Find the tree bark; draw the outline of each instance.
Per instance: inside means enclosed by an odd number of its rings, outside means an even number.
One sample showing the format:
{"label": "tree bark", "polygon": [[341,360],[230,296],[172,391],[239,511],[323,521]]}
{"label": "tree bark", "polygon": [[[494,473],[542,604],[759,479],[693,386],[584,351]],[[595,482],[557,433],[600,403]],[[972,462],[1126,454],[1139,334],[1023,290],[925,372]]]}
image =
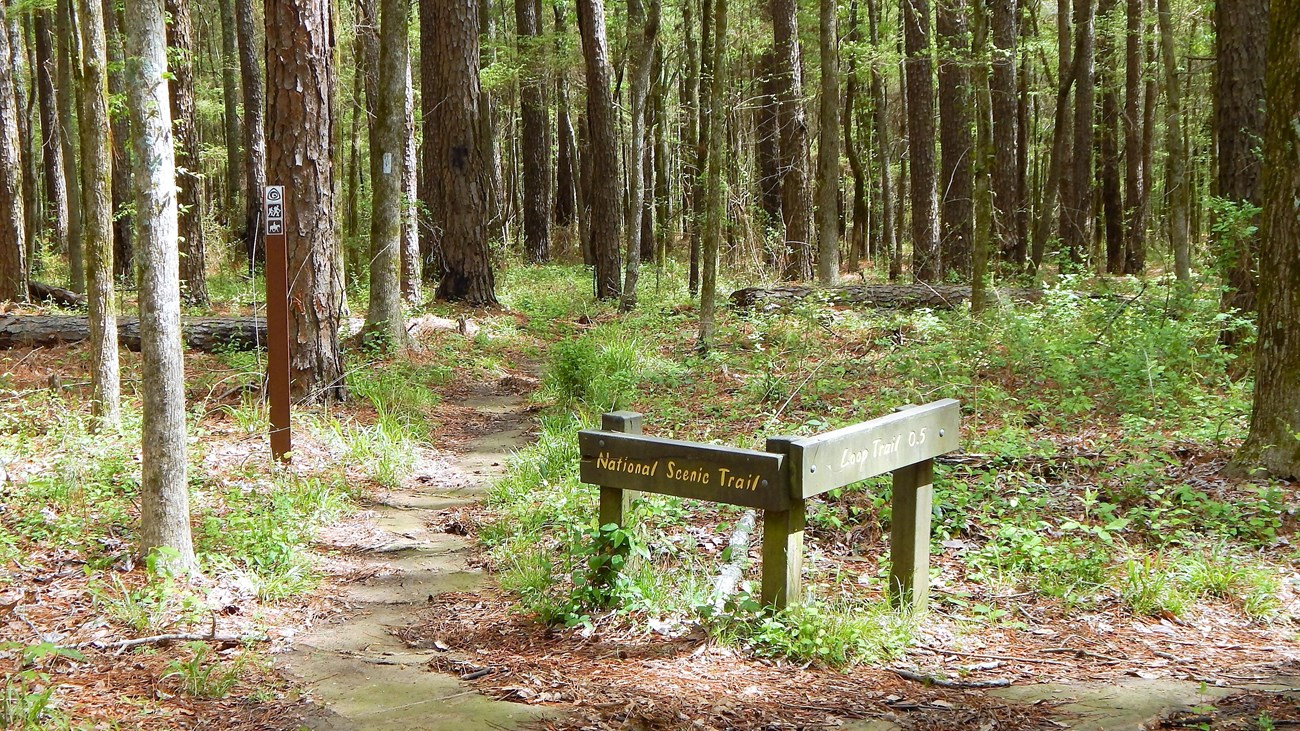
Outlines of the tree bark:
{"label": "tree bark", "polygon": [[78,21],[71,0],[58,0],[56,44],[58,96],[59,137],[63,171],[66,178],[67,212],[67,236],[66,245],[70,283],[70,288],[79,292],[85,291],[85,275],[82,233],[82,208],[80,179],[78,170],[79,146],[78,120],[73,111],[74,103],[79,97],[77,73],[73,69],[80,66],[79,54],[75,42]]}
{"label": "tree bark", "polygon": [[769,268],[776,270],[781,262],[780,250],[785,248],[783,244],[776,244],[775,238],[782,235],[783,226],[781,214],[781,186],[783,174],[781,163],[780,141],[779,106],[778,96],[779,88],[774,50],[765,48],[757,58],[757,72],[759,77],[756,81],[758,98],[754,100],[755,112],[755,161],[757,169],[758,203],[763,215],[761,226],[765,233],[765,262]]}
{"label": "tree bark", "polygon": [[193,70],[195,47],[189,4],[190,0],[166,0],[165,6],[170,19],[166,29],[168,45],[172,54],[170,90],[170,106],[175,153],[174,179],[177,186],[178,233],[181,250],[180,265],[180,287],[185,301],[192,306],[205,307],[210,303],[206,279],[206,245],[203,226],[204,177],[198,126],[196,122],[194,75]]}
{"label": "tree bark", "polygon": [[974,156],[974,239],[972,243],[972,280],[970,306],[972,316],[978,316],[989,308],[990,300],[988,269],[991,256],[994,222],[994,195],[992,189],[992,173],[996,164],[993,137],[993,107],[989,64],[986,60],[988,49],[989,23],[988,14],[982,1],[974,4],[974,33],[972,54],[976,60],[971,74],[975,99],[976,137]]}
{"label": "tree bark", "polygon": [[590,227],[591,244],[595,260],[595,286],[597,299],[616,299],[621,293],[620,231],[623,222],[620,201],[619,145],[616,136],[609,53],[607,48],[603,0],[577,0],[578,22],[582,39],[587,83],[587,119],[590,131],[589,147],[592,158],[592,178],[589,185]]}
{"label": "tree bark", "polygon": [[113,428],[120,420],[119,411],[120,394],[116,304],[114,284],[114,243],[112,226],[113,212],[113,151],[110,135],[107,44],[105,7],[96,0],[79,0],[83,22],[81,28],[83,45],[81,124],[82,184],[85,206],[84,224],[88,311],[93,411],[102,424]]}
{"label": "tree bark", "polygon": [[426,120],[425,145],[433,144],[432,156],[441,196],[440,208],[443,224],[441,247],[443,271],[436,293],[436,299],[463,301],[473,306],[495,305],[494,278],[488,253],[489,199],[489,161],[484,158],[485,149],[478,137],[482,133],[479,76],[479,14],[475,0],[423,0],[420,13],[430,13],[439,42],[434,53],[427,45],[423,50],[433,56],[441,96],[434,99],[436,111],[434,118]]}
{"label": "tree bark", "polygon": [[[867,173],[858,141],[854,138],[854,127],[857,115],[858,79],[857,54],[851,54],[849,60],[844,105],[843,130],[845,155],[849,162],[853,180],[852,225],[849,249],[851,253],[850,269],[857,271],[861,261],[869,256],[868,231],[871,216],[867,201],[866,188]],[[851,0],[849,15],[850,30],[847,39],[848,44],[855,45],[860,42],[860,28],[858,12],[858,0]]]}
{"label": "tree bark", "polygon": [[369,305],[362,334],[365,341],[381,348],[402,348],[406,341],[400,281],[400,264],[402,245],[402,191],[404,183],[405,150],[409,135],[406,126],[407,81],[409,58],[407,34],[409,0],[381,0],[378,60],[376,67],[375,100],[376,114],[370,127],[370,167],[372,186],[372,210],[370,235]]}
{"label": "tree bark", "polygon": [[25,212],[22,181],[24,177],[22,147],[18,121],[24,112],[18,105],[15,85],[22,82],[15,78],[10,45],[9,24],[4,3],[0,1],[0,301],[24,302],[28,297],[28,276],[26,256]]}
{"label": "tree bark", "polygon": [[[415,103],[412,66],[408,47],[407,57],[404,70],[405,86],[403,105],[405,135],[402,167],[401,254],[400,258],[402,295],[408,305],[417,305],[420,300],[423,258],[421,253],[419,232],[418,187],[419,165],[414,108]],[[410,0],[405,0],[409,10]]]}
{"label": "tree bark", "polygon": [[[577,155],[574,131],[570,113],[566,73],[556,73],[556,128],[557,150],[554,220],[557,226],[566,227],[573,224],[577,216],[577,204],[576,175]],[[565,19],[566,13],[562,3],[557,2],[553,5],[554,25],[556,37],[557,51],[562,46],[567,30]]]}
{"label": "tree bark", "polygon": [[1142,0],[1126,0],[1125,73],[1124,135],[1125,183],[1124,219],[1124,258],[1123,273],[1133,275],[1144,274],[1145,260],[1148,180],[1144,177],[1142,163],[1142,81],[1144,60],[1142,52],[1143,18]]}
{"label": "tree bark", "polygon": [[709,146],[703,142],[708,132],[710,120],[703,103],[708,91],[703,80],[712,63],[711,43],[713,22],[711,4],[712,0],[701,0],[700,34],[698,48],[695,43],[691,22],[694,0],[684,0],[682,8],[686,39],[687,60],[686,77],[686,96],[688,135],[687,147],[691,160],[686,172],[689,201],[689,213],[687,220],[689,243],[688,293],[693,298],[699,294],[700,262],[705,194],[705,176]]}
{"label": "tree bark", "polygon": [[1074,67],[1071,50],[1070,5],[1069,0],[1057,0],[1058,81],[1051,146],[1042,205],[1035,223],[1030,254],[1030,270],[1036,272],[1040,269],[1045,253],[1046,243],[1051,231],[1053,219],[1057,220],[1058,234],[1067,228],[1066,200],[1070,197],[1073,159],[1069,145],[1072,135],[1069,101],[1074,78]]}
{"label": "tree bark", "polygon": [[[74,316],[24,315],[0,315],[0,349],[35,347],[49,347],[86,341],[91,337],[87,317]],[[182,322],[182,335],[185,346],[190,349],[207,352],[248,351],[266,347],[267,336],[265,320],[251,318],[184,318]],[[139,353],[141,346],[139,318],[123,317],[115,320],[113,343]]]}
{"label": "tree bark", "polygon": [[126,32],[129,65],[128,100],[135,134],[133,152],[137,242],[139,251],[142,400],[141,502],[140,555],[146,556],[156,549],[169,549],[170,555],[161,556],[163,565],[174,571],[197,568],[190,533],[186,452],[186,418],[183,356],[181,347],[179,253],[175,244],[178,234],[177,188],[168,97],[167,38],[163,0],[138,0],[127,15]]}
{"label": "tree bark", "polygon": [[1166,137],[1167,159],[1167,178],[1166,189],[1171,247],[1175,256],[1175,273],[1177,280],[1185,285],[1190,284],[1190,261],[1188,181],[1186,175],[1186,163],[1187,153],[1182,120],[1180,84],[1175,56],[1174,35],[1169,0],[1158,0],[1158,21],[1167,105]]}
{"label": "tree bark", "polygon": [[836,283],[839,271],[839,182],[840,178],[839,117],[840,92],[839,77],[837,14],[837,0],[820,0],[820,57],[822,69],[822,84],[819,120],[820,134],[818,152],[818,188],[817,192],[818,246],[817,279],[820,284],[829,285]]}
{"label": "tree bark", "polygon": [[37,187],[38,173],[35,149],[38,141],[32,131],[28,89],[22,80],[29,78],[27,56],[23,49],[23,39],[20,22],[12,12],[4,29],[11,55],[0,60],[7,65],[14,93],[15,111],[19,147],[18,156],[24,222],[23,241],[24,271],[30,269],[41,224],[40,208],[41,198]]}
{"label": "tree bark", "polygon": [[261,223],[262,193],[267,184],[268,152],[266,138],[266,96],[260,59],[262,48],[258,38],[253,0],[234,0],[240,63],[240,74],[243,102],[243,144],[245,160],[244,170],[245,174],[244,186],[245,212],[242,235],[245,245],[250,269],[258,258],[264,256]]}
{"label": "tree bark", "polygon": [[64,250],[68,242],[68,226],[67,179],[63,164],[61,136],[58,114],[57,91],[55,85],[56,65],[51,18],[52,10],[44,9],[34,11],[35,64],[33,69],[38,100],[45,182],[45,199],[49,237],[56,250]]}
{"label": "tree bark", "polygon": [[1118,69],[1115,24],[1110,21],[1118,0],[1100,0],[1099,13],[1105,23],[1105,28],[1098,38],[1097,49],[1098,74],[1101,90],[1100,127],[1101,131],[1100,154],[1101,193],[1106,257],[1105,268],[1110,274],[1122,274],[1124,267],[1124,234],[1121,192],[1119,150],[1119,126],[1120,108],[1118,94]]}
{"label": "tree bark", "polygon": [[439,30],[435,25],[434,13],[426,10],[427,2],[421,0],[419,18],[422,140],[421,145],[421,178],[418,190],[421,205],[420,218],[420,249],[424,264],[424,279],[432,283],[442,275],[442,246],[443,220],[440,164],[437,158],[438,146],[435,142],[438,132],[436,121],[441,113],[438,106],[447,95],[438,67],[438,53],[433,52],[440,44]]}
{"label": "tree bark", "polygon": [[[112,182],[110,214],[112,218],[113,273],[118,278],[135,280],[134,263],[131,175],[129,154],[130,134],[129,116],[125,109],[110,107],[112,156]],[[103,9],[108,65],[108,98],[126,98],[125,72],[125,56],[123,47],[122,14],[113,0],[104,0]]]}
{"label": "tree bark", "polygon": [[[1267,37],[1268,11],[1269,0],[1220,0],[1215,5],[1217,75],[1214,98],[1215,114],[1214,126],[1218,150],[1217,193],[1220,198],[1240,204],[1259,205],[1260,160],[1257,148],[1265,128],[1265,44],[1260,40]],[[1223,293],[1221,306],[1224,311],[1252,312],[1255,308],[1255,268],[1257,237],[1250,236],[1238,241],[1219,241],[1224,260],[1230,262],[1227,277],[1228,290]]]}
{"label": "tree bark", "polygon": [[782,181],[782,213],[785,237],[785,254],[784,280],[795,281],[811,279],[813,273],[812,220],[808,129],[803,104],[803,79],[798,24],[798,4],[793,0],[770,0],[773,22],[782,167],[785,171]]}
{"label": "tree bark", "polygon": [[1016,66],[1018,28],[1018,0],[992,0],[990,17],[991,23],[992,56],[990,87],[993,145],[997,153],[993,158],[992,179],[994,222],[999,252],[1003,260],[1022,268],[1026,259],[1026,246],[1018,228],[1018,220],[1024,199],[1018,169],[1020,133],[1019,129]]}
{"label": "tree bark", "polygon": [[935,203],[936,177],[934,154],[934,90],[932,76],[929,0],[903,0],[903,16],[907,97],[906,101],[911,198],[911,227],[913,250],[913,276],[920,281],[938,280],[942,270],[938,242]]}
{"label": "tree bark", "polygon": [[1260,182],[1263,207],[1260,247],[1259,332],[1255,356],[1256,368],[1254,402],[1249,435],[1235,461],[1244,469],[1262,468],[1277,479],[1300,479],[1300,360],[1300,334],[1294,324],[1300,321],[1300,63],[1300,0],[1270,0],[1266,92],[1269,112],[1265,126],[1262,178]]}
{"label": "tree bark", "polygon": [[525,250],[528,260],[533,263],[547,263],[550,258],[550,185],[551,181],[550,142],[546,94],[545,58],[543,54],[540,14],[540,0],[515,0],[515,13],[521,69],[520,96],[524,229]]}
{"label": "tree bark", "polygon": [[285,186],[284,228],[287,234],[291,355],[290,370],[294,394],[314,400],[341,400],[346,395],[338,333],[344,303],[334,224],[335,196],[332,155],[333,147],[334,40],[330,4],[327,0],[269,0],[266,6],[266,63],[268,87],[266,169],[268,179]]}
{"label": "tree bark", "polygon": [[626,234],[626,270],[621,303],[623,311],[634,309],[641,256],[643,227],[641,223],[646,203],[646,189],[644,177],[645,155],[648,139],[646,128],[646,105],[653,67],[653,51],[660,24],[660,0],[649,0],[648,8],[642,0],[628,0],[628,29],[630,49],[628,62],[631,147],[628,155],[629,213]]}
{"label": "tree bark", "polygon": [[963,280],[971,275],[971,249],[974,237],[972,108],[970,61],[970,38],[966,22],[967,4],[965,0],[937,0],[936,32],[940,43],[938,74],[939,96],[941,168],[941,274],[955,271]]}
{"label": "tree bark", "polygon": [[871,71],[871,86],[873,101],[873,128],[876,138],[879,160],[881,195],[881,244],[884,256],[891,262],[891,280],[898,275],[893,271],[894,252],[899,248],[894,216],[895,200],[891,177],[892,159],[891,141],[885,84],[880,57],[883,50],[879,35],[878,0],[866,0],[869,14],[869,31],[874,54]]}
{"label": "tree bark", "polygon": [[1069,169],[1068,194],[1062,193],[1062,244],[1075,264],[1082,264],[1091,241],[1093,202],[1093,119],[1095,100],[1094,67],[1094,0],[1074,0],[1075,47],[1073,55],[1075,91],[1072,161]]}
{"label": "tree bark", "polygon": [[223,217],[228,223],[235,221],[239,214],[240,189],[244,176],[241,152],[241,125],[239,115],[239,57],[233,0],[218,0],[220,20],[221,24],[223,125],[226,159]]}
{"label": "tree bark", "polygon": [[722,232],[722,219],[725,214],[722,193],[723,141],[725,137],[725,115],[723,109],[724,102],[727,19],[727,0],[715,0],[713,29],[712,60],[707,81],[709,85],[707,104],[707,113],[710,118],[709,135],[706,142],[711,148],[708,159],[707,178],[706,228],[703,243],[703,272],[701,292],[699,345],[702,351],[711,347],[716,325],[716,292],[718,255]]}

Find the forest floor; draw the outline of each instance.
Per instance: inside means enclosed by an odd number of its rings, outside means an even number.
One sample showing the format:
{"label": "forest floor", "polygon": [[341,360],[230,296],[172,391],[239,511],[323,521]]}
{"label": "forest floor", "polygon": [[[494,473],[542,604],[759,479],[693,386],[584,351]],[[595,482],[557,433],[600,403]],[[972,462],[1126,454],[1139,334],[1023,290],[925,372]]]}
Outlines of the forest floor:
{"label": "forest floor", "polygon": [[[970,322],[930,313],[864,315],[823,307],[751,318],[726,315],[713,355],[694,353],[692,311],[674,296],[644,297],[639,320],[569,301],[581,274],[556,267],[530,281],[507,277],[503,312],[437,312],[466,326],[426,328],[418,350],[393,359],[354,355],[349,405],[297,411],[293,469],[269,465],[254,356],[187,354],[196,542],[205,566],[203,577],[161,578],[131,555],[138,475],[138,412],[130,405],[121,435],[95,434],[85,417],[85,349],[81,346],[1,352],[0,455],[5,472],[0,502],[0,707],[10,728],[272,729],[439,728],[440,697],[451,707],[495,699],[482,728],[514,727],[529,717],[551,728],[855,728],[859,729],[1278,728],[1300,723],[1300,648],[1294,486],[1227,477],[1223,469],[1240,434],[1243,383],[1231,358],[1205,350],[1177,360],[1190,318],[1126,321],[1143,303],[1086,315],[1076,342],[1036,342],[1062,328],[1051,311],[967,344],[958,335]],[[722,617],[700,613],[741,510],[654,497],[635,508],[643,557],[605,609],[577,591],[595,498],[577,482],[574,433],[603,409],[644,411],[647,434],[754,446],[769,434],[814,432],[946,395],[964,400],[964,450],[939,468],[930,613],[909,619],[882,610],[889,497],[879,481],[814,502],[806,535],[809,608],[766,618],[731,603]],[[414,687],[410,718],[346,718],[380,676]],[[133,400],[139,357],[124,354],[124,389]],[[1166,329],[1130,345],[1147,353],[1135,363],[1125,343],[1153,322]]]}

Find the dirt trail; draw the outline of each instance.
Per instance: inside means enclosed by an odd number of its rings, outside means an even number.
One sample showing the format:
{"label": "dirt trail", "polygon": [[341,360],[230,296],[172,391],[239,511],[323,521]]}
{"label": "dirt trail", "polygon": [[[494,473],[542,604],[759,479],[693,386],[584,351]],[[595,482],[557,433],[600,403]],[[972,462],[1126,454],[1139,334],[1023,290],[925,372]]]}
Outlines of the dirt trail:
{"label": "dirt trail", "polygon": [[406,625],[433,596],[443,592],[473,590],[487,583],[484,574],[466,563],[470,545],[465,538],[435,531],[427,525],[434,512],[478,501],[492,477],[501,473],[510,451],[525,443],[530,424],[521,398],[490,388],[478,388],[462,403],[485,428],[462,450],[426,464],[401,489],[384,495],[380,503],[372,507],[373,524],[392,536],[389,542],[368,552],[382,567],[374,577],[341,586],[342,597],[353,609],[342,623],[316,627],[295,640],[293,649],[277,663],[283,673],[299,682],[314,702],[301,723],[313,731],[387,731],[515,729],[548,713],[545,709],[487,699],[454,676],[430,672],[424,667],[435,651],[410,649],[388,629]]}

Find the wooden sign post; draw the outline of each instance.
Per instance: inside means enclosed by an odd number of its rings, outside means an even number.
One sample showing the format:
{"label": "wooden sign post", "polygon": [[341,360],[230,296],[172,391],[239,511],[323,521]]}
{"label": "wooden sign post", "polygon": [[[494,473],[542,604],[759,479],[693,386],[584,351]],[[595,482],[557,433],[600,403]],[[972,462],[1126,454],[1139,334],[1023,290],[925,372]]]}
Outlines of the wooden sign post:
{"label": "wooden sign post", "polygon": [[288,282],[287,241],[285,226],[285,196],[283,186],[267,186],[264,190],[264,208],[266,260],[265,273],[266,286],[268,351],[267,364],[267,391],[270,404],[270,444],[273,458],[279,461],[288,461],[291,450],[290,405],[290,346],[288,326]]}
{"label": "wooden sign post", "polygon": [[933,458],[959,448],[960,403],[950,398],[809,438],[770,438],[762,451],[641,436],[641,414],[617,411],[603,415],[602,430],[579,431],[581,481],[600,486],[600,524],[624,525],[630,489],[762,509],[764,513],[762,603],[781,608],[800,600],[806,499],[887,472],[893,472],[890,594],[896,603],[923,611],[928,597],[929,545]]}

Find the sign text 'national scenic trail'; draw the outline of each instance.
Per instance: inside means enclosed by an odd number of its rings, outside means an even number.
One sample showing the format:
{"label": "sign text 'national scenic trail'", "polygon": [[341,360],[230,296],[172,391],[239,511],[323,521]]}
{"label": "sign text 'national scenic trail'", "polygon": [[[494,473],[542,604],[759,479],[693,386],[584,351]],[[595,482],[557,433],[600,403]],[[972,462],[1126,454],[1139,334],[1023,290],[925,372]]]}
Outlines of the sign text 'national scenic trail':
{"label": "sign text 'national scenic trail'", "polygon": [[762,603],[782,607],[799,600],[806,498],[892,471],[893,475],[890,596],[921,610],[927,599],[933,458],[959,448],[960,403],[945,399],[809,438],[770,438],[765,451],[641,436],[641,414],[630,412],[609,412],[602,417],[602,430],[579,431],[581,481],[600,486],[600,524],[621,524],[634,490],[762,509],[764,514]]}

